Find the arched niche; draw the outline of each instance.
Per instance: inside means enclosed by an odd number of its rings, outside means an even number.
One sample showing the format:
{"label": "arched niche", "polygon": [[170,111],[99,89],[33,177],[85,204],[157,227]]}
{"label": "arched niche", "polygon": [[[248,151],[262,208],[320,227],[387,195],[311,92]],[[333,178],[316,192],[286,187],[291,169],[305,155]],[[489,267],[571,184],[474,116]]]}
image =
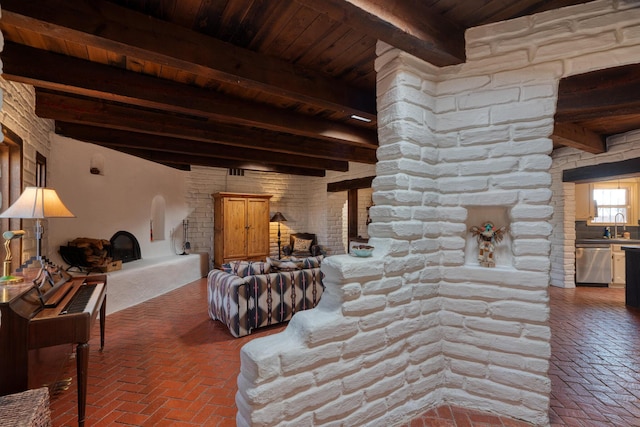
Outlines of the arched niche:
{"label": "arched niche", "polygon": [[152,199],[151,210],[151,224],[150,224],[152,240],[165,240],[165,222],[166,202],[163,196],[157,195]]}

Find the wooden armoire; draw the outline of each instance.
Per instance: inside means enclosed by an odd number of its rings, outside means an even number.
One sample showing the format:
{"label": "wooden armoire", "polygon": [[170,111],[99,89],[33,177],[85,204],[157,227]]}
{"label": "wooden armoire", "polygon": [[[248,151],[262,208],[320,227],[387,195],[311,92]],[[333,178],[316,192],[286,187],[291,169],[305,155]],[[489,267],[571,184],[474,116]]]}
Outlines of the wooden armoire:
{"label": "wooden armoire", "polygon": [[245,194],[221,192],[212,194],[214,205],[214,265],[217,269],[224,263],[235,260],[265,261],[270,252],[269,200],[273,195]]}

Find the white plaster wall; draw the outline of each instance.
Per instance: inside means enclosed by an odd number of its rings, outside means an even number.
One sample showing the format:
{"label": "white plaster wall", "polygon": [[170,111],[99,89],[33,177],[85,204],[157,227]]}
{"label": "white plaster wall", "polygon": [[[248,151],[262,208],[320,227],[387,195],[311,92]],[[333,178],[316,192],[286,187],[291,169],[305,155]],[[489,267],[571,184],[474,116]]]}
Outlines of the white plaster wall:
{"label": "white plaster wall", "polygon": [[[379,151],[369,233],[376,248],[372,259],[332,256],[323,263],[325,293],[317,309],[296,314],[283,333],[253,340],[243,347],[237,399],[237,425],[398,425],[443,402],[522,419],[537,425],[547,425],[550,385],[547,374],[550,345],[548,287],[550,280],[552,217],[551,141],[558,83],[560,77],[640,60],[640,10],[637,2],[597,1],[591,3],[478,28],[467,30],[467,62],[459,66],[438,69],[379,43],[378,73]],[[479,267],[468,261],[469,229],[485,211],[508,221],[509,249],[502,264],[493,269]]]}
{"label": "white plaster wall", "polygon": [[636,130],[607,138],[607,152],[596,155],[572,148],[564,148],[553,151],[553,165],[551,171],[553,182],[552,187],[553,191],[552,204],[555,208],[553,217],[551,222],[554,228],[552,242],[551,265],[551,285],[568,288],[575,288],[575,183],[562,183],[562,175],[564,170],[637,158],[640,165],[640,131]]}
{"label": "white plaster wall", "polygon": [[[66,265],[59,257],[58,248],[74,238],[83,237],[109,239],[119,230],[131,232],[138,240],[143,258],[162,257],[179,253],[182,233],[182,220],[187,217],[186,199],[186,172],[143,160],[96,145],[82,142],[51,133],[51,155],[48,163],[51,179],[48,185],[55,188],[64,203],[77,217],[49,219],[49,246],[46,252],[53,261]],[[155,239],[151,241],[151,224],[153,199],[160,195],[165,201],[164,240],[157,240],[160,235],[159,224],[155,224]],[[103,169],[101,174],[94,175],[89,172],[91,160],[97,156],[102,159]],[[179,233],[174,244],[175,233]]]}

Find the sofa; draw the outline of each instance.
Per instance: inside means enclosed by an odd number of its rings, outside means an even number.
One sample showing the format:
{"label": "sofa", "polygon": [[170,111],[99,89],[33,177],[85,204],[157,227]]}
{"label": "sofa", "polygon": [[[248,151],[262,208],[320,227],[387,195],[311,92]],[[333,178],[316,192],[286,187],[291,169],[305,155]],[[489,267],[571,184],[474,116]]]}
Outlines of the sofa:
{"label": "sofa", "polygon": [[324,290],[320,265],[323,256],[301,258],[291,258],[285,261],[269,259],[263,262],[235,261],[210,271],[207,278],[208,306],[209,316],[214,320],[218,320],[225,324],[234,337],[246,336],[255,329],[288,321],[297,312],[316,307]]}

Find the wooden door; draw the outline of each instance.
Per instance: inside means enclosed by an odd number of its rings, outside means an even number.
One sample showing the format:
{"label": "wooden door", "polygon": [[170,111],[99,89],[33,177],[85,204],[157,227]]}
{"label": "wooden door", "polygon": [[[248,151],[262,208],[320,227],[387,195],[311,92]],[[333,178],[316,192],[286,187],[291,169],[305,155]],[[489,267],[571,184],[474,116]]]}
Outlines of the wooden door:
{"label": "wooden door", "polygon": [[247,255],[246,251],[247,233],[247,198],[242,198],[228,197],[224,203],[224,259],[244,259]]}
{"label": "wooden door", "polygon": [[251,198],[247,200],[247,258],[258,257],[263,257],[269,253],[269,199],[261,198]]}

